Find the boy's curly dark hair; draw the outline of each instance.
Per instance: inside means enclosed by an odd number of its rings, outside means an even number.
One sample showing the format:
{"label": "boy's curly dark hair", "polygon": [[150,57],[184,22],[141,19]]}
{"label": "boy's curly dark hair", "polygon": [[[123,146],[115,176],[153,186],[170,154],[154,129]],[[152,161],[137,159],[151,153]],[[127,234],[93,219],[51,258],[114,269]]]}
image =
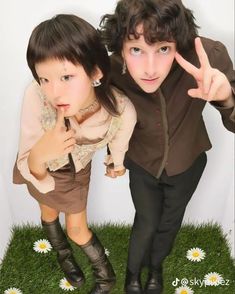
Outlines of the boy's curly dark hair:
{"label": "boy's curly dark hair", "polygon": [[141,23],[143,26],[143,32],[145,40],[148,44],[151,44],[158,41],[175,41],[178,52],[183,53],[189,49],[192,48],[194,40],[197,35],[197,30],[198,26],[195,24],[195,20],[191,10],[185,8],[181,1],[182,0],[120,0],[117,4],[114,14],[107,14],[102,17],[99,30],[103,41],[109,51],[120,54],[122,49],[124,40],[132,35],[138,38],[137,28]]}

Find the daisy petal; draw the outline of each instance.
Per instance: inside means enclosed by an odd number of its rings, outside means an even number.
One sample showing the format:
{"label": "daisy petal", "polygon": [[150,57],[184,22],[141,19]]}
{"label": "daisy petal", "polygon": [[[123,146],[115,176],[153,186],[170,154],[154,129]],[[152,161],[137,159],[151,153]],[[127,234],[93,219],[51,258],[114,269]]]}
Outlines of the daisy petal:
{"label": "daisy petal", "polygon": [[201,248],[195,247],[197,248],[192,248],[188,250],[186,256],[188,260],[195,262],[199,262],[204,259],[206,254],[205,253]]}
{"label": "daisy petal", "polygon": [[23,294],[23,292],[21,290],[14,287],[13,288],[9,288],[3,292],[5,293],[3,294]]}
{"label": "daisy petal", "polygon": [[66,278],[64,278],[60,280],[60,285],[59,283],[60,288],[66,291],[74,291],[75,289],[75,287],[74,287],[68,282]]}
{"label": "daisy petal", "polygon": [[204,278],[205,284],[205,285],[210,286],[217,286],[221,284],[224,280],[222,276],[219,273],[215,272],[211,272],[207,274],[206,274]]}
{"label": "daisy petal", "polygon": [[105,255],[108,256],[110,255],[110,253],[108,249],[106,247],[105,250]]}
{"label": "daisy petal", "polygon": [[186,286],[181,286],[183,287],[179,287],[175,289],[175,294],[193,294],[194,292],[190,287]]}
{"label": "daisy petal", "polygon": [[35,242],[34,241],[34,245],[33,247],[34,251],[38,252],[39,253],[49,253],[47,252],[51,251],[52,247],[48,240],[44,239],[41,239],[39,240]]}

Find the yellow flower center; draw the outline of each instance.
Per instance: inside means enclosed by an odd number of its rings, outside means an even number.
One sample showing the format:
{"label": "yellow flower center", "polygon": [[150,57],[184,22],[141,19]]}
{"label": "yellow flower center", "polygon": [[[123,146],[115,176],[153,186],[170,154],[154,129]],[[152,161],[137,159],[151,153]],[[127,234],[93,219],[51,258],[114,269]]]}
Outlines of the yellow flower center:
{"label": "yellow flower center", "polygon": [[188,291],[186,290],[182,290],[180,294],[188,294]]}
{"label": "yellow flower center", "polygon": [[41,248],[39,249],[45,249],[46,248],[46,244],[42,243],[41,243],[39,247]]}
{"label": "yellow flower center", "polygon": [[66,287],[70,287],[71,286],[69,282],[67,280],[66,282]]}
{"label": "yellow flower center", "polygon": [[198,257],[200,255],[199,252],[194,252],[193,255],[193,257]]}
{"label": "yellow flower center", "polygon": [[210,281],[212,282],[216,282],[217,281],[217,277],[216,276],[212,276],[211,278],[210,276]]}

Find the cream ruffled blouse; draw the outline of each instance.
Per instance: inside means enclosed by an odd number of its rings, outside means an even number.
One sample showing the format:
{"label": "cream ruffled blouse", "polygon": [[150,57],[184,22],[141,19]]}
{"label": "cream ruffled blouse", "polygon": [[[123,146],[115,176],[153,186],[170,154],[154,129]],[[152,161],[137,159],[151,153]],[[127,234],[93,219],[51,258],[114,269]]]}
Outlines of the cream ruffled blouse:
{"label": "cream ruffled blouse", "polygon": [[[97,149],[102,148],[108,144],[111,154],[104,159],[108,163],[114,162],[114,170],[120,170],[124,168],[123,164],[125,153],[128,149],[128,144],[136,122],[136,113],[133,105],[127,97],[115,89],[112,90],[117,100],[118,108],[120,115],[116,117],[110,115],[103,107],[96,113],[80,124],[73,117],[69,118],[71,126],[76,132],[76,142],[75,147],[71,154],[76,168],[76,172],[84,168],[89,162]],[[34,185],[41,193],[47,193],[55,188],[54,178],[49,174],[42,180],[36,179],[30,172],[28,165],[28,157],[31,149],[41,137],[45,131],[54,128],[56,121],[56,111],[47,100],[36,81],[33,81],[26,90],[23,101],[21,116],[21,127],[19,148],[17,162],[17,166],[23,177]],[[68,156],[65,155],[46,163],[49,171],[54,171],[59,169],[69,163]]]}

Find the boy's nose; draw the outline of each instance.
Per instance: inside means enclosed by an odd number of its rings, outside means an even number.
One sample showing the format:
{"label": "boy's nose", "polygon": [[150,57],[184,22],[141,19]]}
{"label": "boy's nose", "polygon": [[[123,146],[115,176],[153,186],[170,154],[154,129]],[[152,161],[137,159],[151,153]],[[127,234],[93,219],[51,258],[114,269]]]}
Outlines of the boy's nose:
{"label": "boy's nose", "polygon": [[149,55],[146,61],[145,74],[146,74],[148,78],[155,78],[156,76],[156,70],[157,72],[156,64],[155,55],[154,57],[151,53],[151,55]]}

